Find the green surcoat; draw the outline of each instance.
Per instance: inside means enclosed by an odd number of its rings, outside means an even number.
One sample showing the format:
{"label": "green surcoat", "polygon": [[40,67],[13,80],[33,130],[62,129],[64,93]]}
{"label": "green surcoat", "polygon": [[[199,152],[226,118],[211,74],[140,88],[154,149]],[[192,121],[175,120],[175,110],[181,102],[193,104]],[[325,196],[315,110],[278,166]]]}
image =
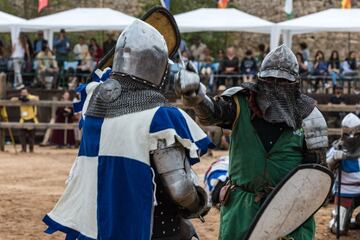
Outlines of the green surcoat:
{"label": "green surcoat", "polygon": [[[283,179],[287,174],[301,163],[304,138],[303,130],[301,129],[295,131],[288,129],[284,131],[269,152],[266,151],[251,122],[251,115],[246,96],[240,93],[233,98],[237,104],[237,118],[233,126],[230,147],[230,157],[229,176],[233,184],[244,186],[252,191],[246,191],[236,188],[230,192],[228,202],[221,209],[220,240],[241,240],[246,233],[255,215],[259,209],[264,199],[260,201],[256,197],[258,192],[263,192],[265,187],[273,187]],[[312,217],[295,231],[288,236],[296,240],[309,240],[314,239],[315,231],[315,221]]]}

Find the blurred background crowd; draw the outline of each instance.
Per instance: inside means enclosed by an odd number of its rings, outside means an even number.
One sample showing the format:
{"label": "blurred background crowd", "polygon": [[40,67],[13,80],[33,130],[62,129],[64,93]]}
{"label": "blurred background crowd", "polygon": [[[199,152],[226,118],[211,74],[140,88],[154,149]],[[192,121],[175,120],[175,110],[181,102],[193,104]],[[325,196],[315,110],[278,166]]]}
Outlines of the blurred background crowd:
{"label": "blurred background crowd", "polygon": [[[12,45],[8,42],[0,39],[0,71],[6,74],[8,88],[19,89],[24,88],[63,89],[74,90],[79,84],[84,81],[94,69],[97,63],[116,43],[117,34],[110,32],[106,33],[106,39],[100,43],[93,37],[89,38],[85,35],[76,35],[76,41],[70,41],[63,28],[53,42],[53,50],[50,49],[42,31],[37,32],[36,36],[32,37],[25,33],[19,34],[19,41]],[[255,49],[246,47],[241,50],[242,54],[238,54],[238,49],[232,46],[214,51],[199,38],[195,38],[188,42],[181,40],[180,51],[184,62],[192,61],[196,67],[203,83],[208,87],[208,91],[214,93],[219,90],[236,85],[242,82],[253,81],[264,57],[269,52],[269,47],[261,43]],[[294,50],[299,63],[303,90],[307,93],[336,93],[336,89],[344,90],[349,93],[359,94],[360,68],[357,51],[350,51],[346,56],[340,57],[338,50],[333,50],[329,56],[325,55],[322,49],[310,51],[306,42],[301,42]],[[169,65],[168,88],[173,89],[173,77],[181,66],[178,55],[173,64]]]}

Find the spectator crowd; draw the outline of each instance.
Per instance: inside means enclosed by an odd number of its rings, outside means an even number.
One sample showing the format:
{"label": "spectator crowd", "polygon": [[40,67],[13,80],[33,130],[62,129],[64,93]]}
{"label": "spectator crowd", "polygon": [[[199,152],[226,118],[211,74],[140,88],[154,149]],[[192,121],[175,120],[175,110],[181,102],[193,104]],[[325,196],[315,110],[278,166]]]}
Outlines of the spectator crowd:
{"label": "spectator crowd", "polygon": [[[94,37],[89,39],[82,35],[78,37],[75,44],[71,43],[63,28],[54,40],[52,49],[49,48],[49,43],[45,39],[42,31],[38,32],[35,39],[31,41],[27,34],[21,33],[17,42],[12,46],[11,51],[7,51],[4,44],[0,39],[0,72],[6,72],[9,85],[11,84],[14,89],[21,89],[25,86],[30,87],[50,89],[65,89],[72,90],[92,72],[97,63],[116,43],[113,33],[109,33],[101,46]],[[181,62],[185,63],[192,61],[200,74],[202,82],[207,86],[210,92],[218,91],[220,87],[225,88],[237,85],[242,82],[250,82],[255,80],[257,72],[265,55],[270,50],[263,44],[259,44],[257,49],[237,49],[232,46],[214,52],[199,37],[193,41],[189,48],[183,39],[180,44],[181,61],[177,55],[178,64],[170,65],[169,77],[170,81],[181,66]],[[342,61],[337,50],[333,50],[329,56],[325,56],[324,51],[318,50],[312,55],[306,43],[302,42],[297,48],[296,54],[299,64],[303,90],[308,93],[336,92],[337,87],[350,90],[354,93],[359,93],[359,63],[357,59],[357,52],[351,50]],[[237,53],[243,51],[241,56]]]}
{"label": "spectator crowd", "polygon": [[[265,55],[269,51],[264,44],[259,44],[257,50],[247,49],[241,59],[237,54],[235,47],[228,47],[225,51],[219,50],[216,55],[211,53],[210,49],[198,39],[188,49],[182,41],[181,48],[181,55],[185,63],[190,60],[194,62],[201,77],[202,82],[207,86],[210,92],[218,91],[221,86],[229,87],[237,85],[241,82],[249,82],[254,81],[257,72]],[[345,88],[345,84],[350,93],[350,87],[353,93],[359,93],[359,82],[360,66],[357,57],[356,51],[350,51],[345,59],[341,61],[338,51],[332,51],[328,59],[321,50],[316,51],[312,59],[311,54],[306,43],[303,42],[299,44],[296,52],[296,56],[299,63],[299,70],[302,81],[303,90],[308,93],[319,93],[330,92],[335,93],[338,86],[341,89]],[[170,72],[174,73],[178,70],[179,66],[173,66]]]}
{"label": "spectator crowd", "polygon": [[88,39],[84,36],[80,35],[76,44],[72,45],[63,28],[54,40],[52,49],[50,49],[48,41],[44,39],[44,35],[42,31],[37,32],[36,37],[32,42],[26,33],[20,33],[18,40],[12,46],[7,48],[3,41],[0,38],[0,72],[5,72],[8,76],[8,83],[15,89],[19,90],[25,87],[30,87],[50,89],[67,89],[72,90],[92,72],[96,64],[116,43],[113,33],[108,33],[106,38],[101,47],[95,38]]}

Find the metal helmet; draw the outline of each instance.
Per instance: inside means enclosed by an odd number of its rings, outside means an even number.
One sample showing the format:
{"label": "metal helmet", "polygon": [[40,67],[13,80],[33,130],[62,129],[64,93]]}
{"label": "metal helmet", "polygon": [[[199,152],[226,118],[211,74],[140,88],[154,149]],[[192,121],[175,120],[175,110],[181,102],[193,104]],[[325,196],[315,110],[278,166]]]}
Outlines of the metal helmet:
{"label": "metal helmet", "polygon": [[286,79],[290,81],[296,81],[299,74],[299,65],[296,57],[292,51],[286,45],[281,45],[266,55],[261,65],[260,70],[257,77],[264,78],[269,77]]}
{"label": "metal helmet", "polygon": [[136,20],[126,28],[119,37],[116,45],[113,64],[113,72],[123,73],[154,87],[160,88],[163,84],[166,73],[168,61],[168,49],[164,38],[155,28],[141,20]]}
{"label": "metal helmet", "polygon": [[343,145],[346,150],[350,152],[354,152],[360,148],[360,118],[354,114],[352,113],[347,114],[342,121],[341,125],[342,129],[342,135]]}

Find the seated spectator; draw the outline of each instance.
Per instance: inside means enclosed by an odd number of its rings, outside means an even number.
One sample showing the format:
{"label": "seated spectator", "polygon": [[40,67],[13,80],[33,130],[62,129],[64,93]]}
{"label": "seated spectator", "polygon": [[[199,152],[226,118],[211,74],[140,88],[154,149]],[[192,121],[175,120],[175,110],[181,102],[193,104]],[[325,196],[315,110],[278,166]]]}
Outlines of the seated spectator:
{"label": "seated spectator", "polygon": [[76,71],[82,83],[86,78],[86,76],[92,72],[94,67],[94,62],[92,58],[92,57],[87,49],[84,49],[84,50],[81,55],[81,63],[77,66],[77,70]]}
{"label": "seated spectator", "polygon": [[91,38],[90,40],[89,49],[90,54],[94,61],[95,59],[96,63],[101,59],[103,55],[103,51],[97,42],[95,38]]}
{"label": "seated spectator", "polygon": [[328,71],[332,79],[333,89],[333,93],[335,93],[335,90],[337,86],[337,80],[339,76],[340,72],[340,61],[338,51],[334,50],[332,52],[328,62]]}
{"label": "seated spectator", "polygon": [[310,52],[306,43],[305,42],[301,42],[299,45],[300,47],[300,51],[303,57],[304,61],[309,61],[310,56]]}
{"label": "seated spectator", "polygon": [[213,72],[213,58],[210,54],[210,51],[207,47],[204,51],[204,61],[201,67],[200,72],[200,76],[201,80],[208,88],[208,90],[212,91],[213,87],[213,77],[214,79]]}
{"label": "seated spectator", "polygon": [[193,45],[191,45],[190,50],[191,54],[194,59],[198,61],[198,60],[202,61],[204,59],[203,52],[205,48],[207,48],[206,44],[203,43],[199,37],[196,37],[196,38]]}
{"label": "seated spectator", "polygon": [[342,65],[342,74],[345,76],[354,76],[358,74],[358,70],[357,57],[355,52],[354,51],[350,51],[347,58],[345,60]]}
{"label": "seated spectator", "polygon": [[252,82],[255,75],[256,75],[257,71],[257,63],[255,59],[252,55],[252,51],[251,50],[247,50],[243,59],[241,63],[240,70],[240,71],[243,76],[243,82]]}
{"label": "seated spectator", "polygon": [[33,43],[34,57],[36,57],[39,52],[42,51],[43,47],[44,44],[48,42],[44,39],[43,31],[38,31],[37,33],[37,37],[34,41]]}
{"label": "seated spectator", "polygon": [[296,56],[299,66],[299,73],[300,77],[303,76],[307,75],[308,71],[308,61],[305,61],[302,54],[299,51],[298,53],[297,51]]}
{"label": "seated spectator", "polygon": [[266,49],[265,45],[261,43],[261,44],[258,45],[258,54],[256,59],[257,61],[257,68],[260,68],[262,62],[266,54]]}
{"label": "seated spectator", "polygon": [[318,50],[315,55],[314,65],[313,70],[313,75],[317,77],[315,81],[314,88],[314,92],[317,92],[319,83],[322,78],[324,88],[328,88],[329,86],[326,81],[326,80],[325,76],[327,75],[328,67],[324,57],[324,53],[322,51]]}
{"label": "seated spectator", "polygon": [[[347,114],[344,112],[330,112],[329,115],[329,117],[327,121],[328,125],[328,127],[334,128],[338,128],[340,127],[341,119]],[[341,86],[337,86],[335,89],[334,95],[330,98],[329,105],[333,104],[337,105],[341,104],[345,104],[345,99],[343,96],[343,89]]]}
{"label": "seated spectator", "polygon": [[78,85],[78,79],[76,75],[75,69],[71,67],[67,70],[67,77],[66,75],[68,85],[68,89],[71,90],[75,90]]}
{"label": "seated spectator", "polygon": [[217,84],[217,86],[224,85],[230,85],[227,83],[225,83],[225,80],[232,80],[232,86],[236,85],[237,83],[237,77],[231,77],[231,75],[234,75],[239,73],[239,60],[237,56],[235,55],[235,51],[234,47],[228,47],[226,51],[226,55],[223,60],[220,66],[220,73],[224,75],[229,75],[221,78]]}
{"label": "seated spectator", "polygon": [[6,73],[8,69],[8,60],[6,56],[3,44],[1,40],[0,41],[0,73]]}
{"label": "seated spectator", "polygon": [[225,55],[224,50],[220,49],[221,50],[218,50],[216,59],[215,60],[215,61],[220,63],[221,62],[224,60]]}
{"label": "seated spectator", "polygon": [[79,36],[79,43],[75,44],[74,48],[73,49],[73,53],[75,54],[75,58],[78,62],[80,65],[81,59],[81,53],[85,51],[86,50],[88,50],[88,45],[86,43],[84,36],[80,35],[82,36]]}
{"label": "seated spectator", "polygon": [[[73,145],[75,145],[74,129],[65,130],[61,129],[55,129],[57,130],[53,130],[52,137],[52,141],[50,141],[58,147],[58,148],[75,146]],[[55,123],[73,123],[73,115],[74,115],[72,107],[59,107],[56,111],[56,118]],[[71,101],[70,97],[70,93],[66,90],[62,96],[61,101]]]}
{"label": "seated spectator", "polygon": [[54,55],[50,49],[49,49],[47,41],[43,44],[42,52],[41,50],[37,55],[36,58],[38,64],[38,68],[37,70],[39,78],[40,84],[46,87],[46,89],[56,88],[57,82],[57,78],[59,71],[58,65]]}
{"label": "seated spectator", "polygon": [[107,38],[103,43],[103,54],[106,55],[116,44],[116,40],[114,40],[114,34],[112,32],[108,32],[107,34]]}
{"label": "seated spectator", "polygon": [[181,53],[182,61],[183,61],[185,65],[189,62],[189,55],[188,51],[182,51]]}

